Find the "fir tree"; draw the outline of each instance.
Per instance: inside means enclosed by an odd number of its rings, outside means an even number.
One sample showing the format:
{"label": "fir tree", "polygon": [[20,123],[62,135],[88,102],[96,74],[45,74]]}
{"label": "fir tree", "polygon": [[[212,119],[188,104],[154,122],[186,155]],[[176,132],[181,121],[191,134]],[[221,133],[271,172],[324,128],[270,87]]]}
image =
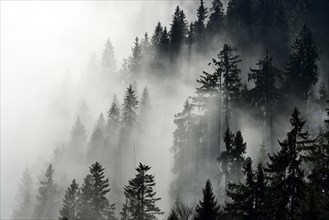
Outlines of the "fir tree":
{"label": "fir tree", "polygon": [[293,43],[291,47],[292,51],[289,56],[289,59],[286,68],[286,86],[285,84],[286,93],[294,98],[298,98],[305,105],[310,96],[311,91],[313,86],[317,83],[318,79],[318,67],[317,62],[319,58],[317,46],[312,33],[308,26],[304,25],[301,31],[296,38]]}
{"label": "fir tree", "polygon": [[138,103],[137,97],[133,88],[131,84],[130,84],[126,91],[122,111],[122,120],[123,128],[125,129],[130,128],[136,124],[137,120],[137,112],[139,101]]}
{"label": "fir tree", "polygon": [[195,212],[195,217],[193,217],[197,220],[205,220],[203,219],[211,220],[215,220],[218,218],[219,214],[220,207],[217,205],[217,201],[215,198],[215,196],[212,189],[211,183],[208,179],[205,186],[205,188],[203,190],[203,198],[196,207]]}
{"label": "fir tree", "polygon": [[237,131],[237,132],[234,138],[234,147],[232,150],[232,159],[233,157],[231,171],[232,178],[231,178],[233,182],[238,182],[241,180],[242,176],[241,169],[245,159],[244,155],[246,152],[246,144],[243,139],[242,135],[240,131]]}
{"label": "fir tree", "polygon": [[149,220],[156,219],[156,215],[160,215],[164,213],[157,207],[155,203],[161,199],[159,198],[155,198],[156,194],[153,190],[154,185],[155,187],[154,176],[146,173],[152,168],[139,162],[139,166],[136,169],[137,173],[134,179],[129,180],[129,185],[124,186],[124,193],[129,203],[128,208],[129,212],[133,219],[140,220]]}
{"label": "fir tree", "polygon": [[209,35],[214,36],[220,34],[224,27],[224,12],[223,5],[221,1],[222,0],[213,0],[212,2],[212,6],[210,9],[211,15],[210,13],[209,19],[207,23],[206,29]]}
{"label": "fir tree", "polygon": [[200,0],[200,5],[198,9],[197,10],[197,20],[195,23],[195,37],[199,45],[198,46],[199,49],[204,48],[205,38],[205,20],[207,17],[207,9],[204,4],[204,0]]}
{"label": "fir tree", "polygon": [[102,55],[101,64],[101,72],[103,75],[108,77],[108,76],[116,71],[116,61],[114,55],[114,49],[110,40],[108,39],[107,39],[104,50]]}
{"label": "fir tree", "polygon": [[248,75],[248,81],[253,81],[255,85],[250,91],[251,102],[256,112],[257,118],[264,122],[264,141],[266,144],[266,146],[270,146],[271,152],[274,152],[272,140],[273,138],[272,124],[273,118],[273,110],[279,98],[280,91],[278,87],[279,82],[280,78],[280,72],[272,63],[272,59],[269,55],[267,50],[265,58],[257,63],[258,69],[250,69],[250,73]]}
{"label": "fir tree", "polygon": [[17,206],[14,208],[12,216],[13,219],[32,219],[33,201],[32,196],[33,190],[33,186],[32,177],[29,169],[27,168],[26,168],[23,174],[20,184],[19,183],[19,188],[15,198],[16,200]]}
{"label": "fir tree", "polygon": [[179,220],[178,215],[176,213],[172,208],[170,212],[170,213],[167,219],[168,220]]}
{"label": "fir tree", "polygon": [[58,210],[56,210],[58,201],[57,202],[58,196],[58,188],[53,179],[54,170],[52,166],[52,164],[50,164],[47,169],[44,177],[40,181],[40,185],[38,190],[39,194],[37,197],[37,205],[35,211],[35,218],[38,219],[55,219],[57,216]]}
{"label": "fir tree", "polygon": [[142,62],[142,47],[140,43],[139,44],[139,40],[136,36],[134,43],[134,45],[131,50],[132,50],[132,53],[130,57],[129,55],[128,62],[128,69],[131,75],[132,75],[132,79],[134,79],[139,75],[141,74]]}
{"label": "fir tree", "polygon": [[88,174],[84,179],[84,180],[79,193],[79,198],[78,202],[77,215],[78,219],[92,219],[95,214],[93,200],[93,190],[92,188],[94,184],[94,180],[92,176],[93,175]]}
{"label": "fir tree", "polygon": [[63,200],[63,206],[60,211],[60,215],[59,219],[62,220],[77,220],[77,209],[78,203],[79,187],[75,180],[75,178],[67,189]]}
{"label": "fir tree", "polygon": [[174,13],[169,34],[170,36],[170,48],[173,58],[178,55],[184,43],[187,33],[187,24],[186,17],[183,11],[177,6]]}
{"label": "fir tree", "polygon": [[108,132],[112,132],[117,129],[120,125],[120,109],[118,101],[115,95],[113,98],[113,100],[111,106],[108,112],[108,116],[107,127]]}
{"label": "fir tree", "polygon": [[270,211],[272,218],[280,218],[297,219],[301,217],[301,205],[305,198],[306,187],[305,178],[304,180],[305,172],[303,168],[301,156],[300,147],[305,145],[308,141],[308,133],[303,131],[302,131],[305,121],[300,117],[300,113],[296,107],[291,115],[290,122],[292,127],[291,131],[287,133],[287,139],[282,142],[279,142],[281,149],[275,154],[269,156],[270,161],[267,166],[266,170],[269,175],[269,179],[271,182],[270,191],[271,193],[269,198],[272,202],[272,206],[270,207]]}

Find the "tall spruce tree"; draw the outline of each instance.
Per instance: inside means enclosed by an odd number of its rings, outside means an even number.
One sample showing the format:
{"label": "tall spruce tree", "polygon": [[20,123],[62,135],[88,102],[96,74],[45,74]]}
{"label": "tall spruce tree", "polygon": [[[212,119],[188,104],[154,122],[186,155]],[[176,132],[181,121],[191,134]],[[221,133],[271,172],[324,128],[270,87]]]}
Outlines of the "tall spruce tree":
{"label": "tall spruce tree", "polygon": [[38,190],[37,203],[35,211],[35,219],[53,219],[57,218],[58,210],[57,211],[58,203],[58,187],[53,178],[54,170],[52,164],[50,164],[47,169],[44,175],[45,176],[40,179],[40,185]]}
{"label": "tall spruce tree", "polygon": [[318,79],[319,72],[317,62],[319,58],[317,46],[312,33],[308,26],[304,25],[302,29],[296,38],[291,46],[292,50],[289,56],[288,62],[286,66],[286,80],[285,91],[288,96],[299,99],[299,101],[303,103],[305,108],[305,106],[308,100],[312,91],[313,86],[317,83]]}
{"label": "tall spruce tree", "polygon": [[119,128],[120,126],[120,109],[118,101],[116,95],[113,98],[111,106],[108,112],[107,129],[108,132],[112,132]]}
{"label": "tall spruce tree", "polygon": [[198,47],[196,47],[200,50],[203,48],[205,48],[204,45],[206,39],[205,38],[205,29],[206,31],[205,21],[207,17],[207,9],[204,4],[204,0],[200,0],[200,5],[198,9],[197,10],[197,20],[194,25],[195,35],[196,41],[197,39]]}
{"label": "tall spruce tree", "polygon": [[207,32],[211,37],[215,36],[219,34],[223,31],[224,27],[224,11],[223,4],[221,0],[213,0],[212,2],[212,6],[210,9],[210,13],[206,28]]}
{"label": "tall spruce tree", "polygon": [[60,215],[59,220],[77,220],[77,213],[79,189],[79,187],[75,180],[75,178],[67,189],[63,200],[63,205],[60,211],[59,210]]}
{"label": "tall spruce tree", "polygon": [[134,46],[131,48],[132,54],[129,56],[128,61],[128,69],[131,75],[131,79],[134,79],[141,74],[142,62],[142,47],[140,43],[138,37],[136,37],[134,42]]}
{"label": "tall spruce tree", "polygon": [[122,125],[124,129],[128,129],[134,126],[137,122],[137,112],[139,101],[138,103],[137,97],[133,88],[131,84],[130,84],[126,91],[123,105],[122,110]]}
{"label": "tall spruce tree", "polygon": [[110,74],[112,74],[116,71],[117,65],[116,67],[116,62],[114,54],[114,49],[110,39],[107,39],[104,50],[102,55],[101,62],[101,74],[108,79],[113,75]]}
{"label": "tall spruce tree", "polygon": [[171,55],[173,56],[172,59],[178,55],[181,49],[184,44],[187,34],[187,29],[188,31],[186,17],[184,12],[177,6],[174,13],[169,34],[170,38],[170,47]]}
{"label": "tall spruce tree", "polygon": [[15,198],[16,202],[16,206],[13,211],[12,218],[15,219],[32,219],[33,215],[33,202],[34,202],[32,197],[33,195],[33,183],[31,174],[30,169],[26,168],[23,174],[21,181],[19,185],[18,191]]}
{"label": "tall spruce tree", "polygon": [[153,190],[154,185],[155,187],[154,176],[146,173],[152,168],[148,166],[140,163],[136,169],[137,173],[134,179],[129,180],[129,184],[124,187],[124,192],[125,196],[129,203],[128,208],[130,214],[134,220],[151,220],[156,219],[156,216],[164,213],[156,206],[156,202],[160,200],[160,198],[155,198],[156,194]]}
{"label": "tall spruce tree", "polygon": [[266,170],[269,176],[269,179],[271,183],[270,188],[270,195],[269,199],[273,202],[270,208],[271,218],[275,218],[300,219],[302,212],[301,207],[305,197],[306,189],[307,191],[305,180],[305,172],[302,163],[301,147],[305,145],[308,141],[308,133],[303,131],[305,121],[300,117],[300,113],[296,107],[291,115],[290,122],[292,129],[287,134],[287,139],[278,143],[280,144],[280,148],[278,152],[269,156],[270,161],[267,166]]}
{"label": "tall spruce tree", "polygon": [[98,220],[107,219],[114,219],[113,212],[114,208],[115,208],[113,204],[111,205],[108,200],[107,195],[110,191],[110,186],[108,178],[105,179],[104,172],[104,168],[97,162],[96,162],[90,166],[90,174],[87,175],[84,180],[79,198],[79,203],[77,215],[79,219],[100,219]]}
{"label": "tall spruce tree", "polygon": [[232,178],[230,179],[234,182],[239,182],[242,178],[242,174],[241,169],[245,160],[245,158],[244,156],[246,152],[246,144],[243,139],[241,132],[242,131],[237,131],[237,132],[234,138],[234,147],[232,150],[232,163],[231,172]]}
{"label": "tall spruce tree", "polygon": [[273,128],[272,124],[275,105],[277,103],[280,96],[280,90],[279,86],[280,80],[280,72],[272,63],[272,59],[269,55],[267,50],[266,54],[264,59],[258,61],[257,65],[258,69],[250,69],[250,73],[248,75],[248,81],[254,82],[255,86],[249,91],[250,93],[251,103],[256,113],[256,117],[260,119],[264,123],[263,132],[263,142],[266,143],[266,146],[270,147],[271,152],[274,152],[273,133]]}
{"label": "tall spruce tree", "polygon": [[205,220],[203,219],[211,220],[217,220],[220,212],[220,208],[218,204],[217,206],[217,201],[213,192],[210,180],[207,180],[205,187],[202,191],[203,191],[203,198],[196,207],[194,219],[197,220]]}

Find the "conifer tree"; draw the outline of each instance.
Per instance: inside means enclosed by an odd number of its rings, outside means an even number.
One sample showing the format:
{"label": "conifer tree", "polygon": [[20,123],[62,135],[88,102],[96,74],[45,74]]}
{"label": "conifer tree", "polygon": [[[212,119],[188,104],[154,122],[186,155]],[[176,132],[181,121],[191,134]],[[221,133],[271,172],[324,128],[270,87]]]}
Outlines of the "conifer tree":
{"label": "conifer tree", "polygon": [[198,9],[197,10],[197,20],[195,23],[195,37],[199,45],[198,46],[199,49],[204,48],[205,38],[205,20],[207,17],[207,9],[204,4],[204,0],[200,0],[200,5]]}
{"label": "conifer tree", "polygon": [[143,91],[142,96],[140,102],[140,121],[143,128],[145,125],[146,127],[149,114],[150,108],[151,108],[150,103],[149,93],[147,87],[145,87]]}
{"label": "conifer tree", "polygon": [[322,82],[319,87],[318,92],[319,96],[318,101],[318,103],[321,109],[324,109],[326,105],[326,101],[327,101],[329,97],[328,93],[329,94],[326,87],[324,82]]}
{"label": "conifer tree", "polygon": [[213,192],[210,180],[207,180],[205,187],[203,190],[203,198],[196,207],[195,211],[195,215],[194,219],[197,220],[203,220],[205,219],[210,220],[214,220],[218,219],[220,207],[217,205],[217,201]]}
{"label": "conifer tree", "polygon": [[108,112],[107,128],[108,132],[112,132],[117,129],[119,128],[120,124],[120,109],[118,101],[115,94],[115,97],[114,95],[113,100],[110,108]]}
{"label": "conifer tree", "polygon": [[160,59],[163,60],[167,58],[169,54],[170,44],[170,37],[166,27],[164,27],[160,37],[159,46],[160,52],[159,50],[160,55]]}
{"label": "conifer tree", "polygon": [[308,26],[304,25],[302,29],[294,41],[291,47],[292,48],[286,68],[286,79],[285,92],[294,98],[298,98],[303,104],[304,102],[304,107],[310,96],[313,86],[318,82],[318,76],[319,72],[317,62],[319,58],[317,46],[312,33]]}
{"label": "conifer tree", "polygon": [[291,131],[287,133],[287,139],[282,142],[279,142],[280,148],[278,152],[269,156],[270,161],[265,169],[269,175],[269,179],[271,183],[270,190],[271,194],[269,199],[273,202],[270,208],[271,218],[278,218],[297,219],[301,217],[301,209],[302,203],[305,199],[306,185],[304,177],[306,175],[302,165],[301,146],[304,146],[308,141],[308,133],[302,130],[305,122],[300,116],[300,113],[296,107],[291,115],[290,122],[292,127]]}
{"label": "conifer tree", "polygon": [[21,181],[19,185],[19,188],[15,198],[17,203],[16,206],[13,211],[12,218],[15,219],[32,219],[33,202],[32,196],[33,192],[33,186],[32,177],[29,169],[27,168],[26,168],[23,174]]}
{"label": "conifer tree", "polygon": [[63,205],[60,211],[60,215],[59,219],[62,220],[77,220],[77,209],[78,203],[79,187],[75,180],[75,178],[67,189],[63,200]]}
{"label": "conifer tree", "polygon": [[155,50],[159,47],[160,39],[163,29],[163,28],[160,22],[159,21],[156,27],[155,26],[154,32],[151,39],[151,44],[153,48],[153,50]]}
{"label": "conifer tree", "polygon": [[167,219],[168,220],[179,220],[178,216],[175,211],[176,210],[171,209],[170,213]]}
{"label": "conifer tree", "polygon": [[224,12],[223,5],[221,0],[213,0],[212,2],[212,6],[210,9],[210,14],[209,19],[207,23],[206,29],[208,34],[212,37],[217,35],[221,33],[221,32],[224,28]]}
{"label": "conifer tree", "polygon": [[90,168],[90,173],[85,177],[84,182],[81,189],[81,194],[79,197],[79,204],[78,211],[77,215],[79,219],[112,219],[115,217],[113,215],[114,205],[110,205],[107,195],[110,191],[110,186],[108,178],[105,179],[104,172],[104,168],[97,162],[93,163]]}
{"label": "conifer tree", "polygon": [[132,79],[135,79],[139,74],[140,76],[142,65],[142,47],[139,41],[138,37],[136,37],[134,42],[134,46],[131,49],[132,53],[130,57],[129,55],[128,62],[128,69],[131,75]]}
{"label": "conifer tree", "polygon": [[169,34],[170,36],[170,50],[173,57],[177,56],[181,49],[184,43],[187,33],[187,24],[186,17],[183,11],[177,6],[174,13]]}
{"label": "conifer tree", "polygon": [[252,1],[250,0],[229,0],[227,7],[226,18],[226,24],[228,32],[234,34],[238,33],[238,31],[242,31],[245,27],[247,29],[251,27],[252,21]]}
{"label": "conifer tree", "polygon": [[106,77],[112,76],[110,75],[115,72],[117,67],[116,66],[116,62],[114,54],[114,49],[110,40],[108,39],[107,39],[104,50],[102,55],[101,64],[101,73]]}
{"label": "conifer tree", "polygon": [[100,115],[97,121],[94,129],[90,139],[89,146],[87,154],[87,158],[90,160],[93,160],[97,158],[101,154],[104,149],[106,141],[105,136],[105,120],[103,114],[100,114]]}
{"label": "conifer tree", "polygon": [[56,209],[58,205],[58,189],[57,185],[54,181],[53,178],[54,170],[52,166],[52,164],[50,164],[47,169],[44,175],[45,175],[40,181],[40,185],[38,191],[39,193],[37,197],[37,203],[35,211],[35,218],[38,219],[55,219],[57,216],[58,210]]}
{"label": "conifer tree", "polygon": [[79,117],[78,117],[71,131],[71,144],[73,148],[75,148],[80,147],[84,145],[86,140],[86,131],[84,126],[81,121]]}
{"label": "conifer tree", "polygon": [[156,206],[156,202],[160,200],[160,198],[156,198],[156,192],[153,191],[154,185],[155,187],[154,176],[146,173],[152,168],[148,166],[140,163],[136,169],[137,173],[134,179],[129,180],[129,184],[124,187],[124,192],[125,196],[129,203],[128,208],[130,214],[134,220],[149,220],[156,219],[156,215],[160,215],[164,213]]}
{"label": "conifer tree", "polygon": [[278,86],[280,78],[280,72],[272,63],[272,59],[269,55],[267,50],[265,58],[257,63],[258,69],[250,69],[250,73],[248,75],[248,81],[253,81],[255,85],[250,91],[251,103],[255,110],[257,118],[264,122],[264,141],[266,144],[266,146],[270,146],[271,152],[274,152],[272,140],[273,138],[272,124],[273,118],[273,112],[275,108],[275,105],[278,101],[280,93],[280,90]]}
{"label": "conifer tree", "polygon": [[136,124],[137,120],[137,112],[139,101],[138,103],[137,97],[133,88],[131,84],[130,84],[126,91],[126,92],[122,109],[122,125],[124,129],[130,128]]}
{"label": "conifer tree", "polygon": [[246,152],[246,144],[243,139],[241,132],[242,131],[237,131],[237,132],[234,138],[234,147],[232,150],[232,163],[231,172],[232,178],[230,179],[234,182],[238,182],[241,180],[242,176],[241,168],[242,168],[245,159],[244,155]]}

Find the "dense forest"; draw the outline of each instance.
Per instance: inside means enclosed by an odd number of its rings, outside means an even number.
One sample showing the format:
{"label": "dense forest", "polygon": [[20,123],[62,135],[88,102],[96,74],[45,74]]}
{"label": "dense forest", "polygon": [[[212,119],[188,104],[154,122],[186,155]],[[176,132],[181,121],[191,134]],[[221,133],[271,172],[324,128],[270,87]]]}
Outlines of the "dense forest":
{"label": "dense forest", "polygon": [[[17,194],[17,203],[13,210],[12,219],[49,219],[72,220],[94,219],[101,220],[141,220],[162,219],[175,220],[260,219],[329,219],[329,73],[329,0],[230,0],[224,4],[222,0],[203,1],[197,2],[195,10],[196,20],[189,21],[181,6],[176,6],[168,28],[159,21],[152,32],[132,40],[131,55],[124,59],[120,68],[115,57],[115,49],[110,40],[107,40],[99,61],[93,56],[86,70],[90,75],[86,84],[92,100],[95,88],[113,100],[103,100],[106,106],[94,123],[89,112],[91,103],[81,103],[70,133],[70,139],[55,149],[52,158],[45,158],[47,164],[36,181],[28,167],[24,172]],[[163,106],[169,105],[174,93],[183,90],[186,85],[195,89],[180,106],[182,110],[174,115],[171,146],[165,146],[170,150],[173,163],[170,168],[174,179],[164,180],[169,186],[169,210],[160,206],[161,198],[157,192],[160,173],[153,173],[153,166],[161,166],[165,162],[150,160],[159,149],[155,147],[162,142],[161,136],[154,135],[154,130],[160,129],[159,94],[169,94]],[[113,81],[123,89],[116,95],[109,92]]]}

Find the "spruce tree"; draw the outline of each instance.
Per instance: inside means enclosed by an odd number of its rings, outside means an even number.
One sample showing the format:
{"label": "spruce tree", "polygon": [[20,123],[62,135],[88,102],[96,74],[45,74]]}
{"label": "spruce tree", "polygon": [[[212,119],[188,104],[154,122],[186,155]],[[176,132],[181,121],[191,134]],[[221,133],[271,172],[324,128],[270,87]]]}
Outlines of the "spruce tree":
{"label": "spruce tree", "polygon": [[128,61],[128,69],[131,75],[132,79],[134,79],[141,74],[142,62],[142,47],[139,41],[138,37],[136,37],[134,42],[134,46],[131,48],[132,54],[129,56]]}
{"label": "spruce tree", "polygon": [[40,185],[38,190],[37,203],[35,211],[35,216],[33,216],[37,219],[55,219],[57,216],[58,210],[56,209],[58,205],[58,187],[53,178],[54,170],[52,166],[52,164],[50,164],[47,169],[44,175],[45,175],[40,181]]}
{"label": "spruce tree", "polygon": [[137,173],[134,179],[129,180],[129,184],[124,187],[124,192],[125,196],[129,203],[128,208],[130,214],[134,220],[149,220],[156,219],[156,215],[160,215],[164,213],[156,206],[156,202],[160,200],[160,198],[156,198],[156,192],[153,191],[154,185],[155,187],[154,176],[146,173],[152,168],[148,166],[140,163],[136,169]]}
{"label": "spruce tree", "polygon": [[210,14],[209,19],[207,23],[206,29],[208,34],[212,37],[217,35],[221,33],[223,31],[224,27],[224,10],[223,5],[221,0],[213,0],[212,2],[212,6],[210,9]]}
{"label": "spruce tree", "polygon": [[291,115],[290,122],[292,129],[287,134],[287,139],[278,143],[280,144],[280,148],[278,152],[269,156],[270,161],[267,166],[266,170],[269,176],[269,179],[271,183],[270,190],[271,194],[269,199],[273,202],[270,208],[271,218],[280,218],[297,219],[301,218],[301,214],[302,212],[301,207],[305,197],[306,187],[305,178],[305,172],[302,163],[301,146],[304,146],[308,141],[308,133],[303,131],[305,121],[300,117],[300,113],[296,107]]}
{"label": "spruce tree", "polygon": [[23,174],[21,181],[19,185],[18,191],[15,198],[16,202],[16,206],[13,211],[12,218],[15,219],[32,219],[33,202],[32,193],[33,195],[33,186],[32,177],[29,169],[27,168],[26,168]]}
{"label": "spruce tree", "polygon": [[215,198],[215,194],[214,196],[213,191],[210,180],[207,180],[205,187],[202,191],[203,193],[203,198],[196,207],[195,211],[195,215],[194,219],[197,220],[203,220],[205,219],[210,220],[214,220],[218,219],[220,207],[217,205],[217,201]]}
{"label": "spruce tree", "polygon": [[75,178],[67,189],[63,200],[63,205],[60,211],[59,210],[60,215],[59,220],[77,220],[77,209],[78,203],[79,187],[75,180]]}
{"label": "spruce tree", "polygon": [[175,211],[176,210],[171,209],[170,213],[167,219],[168,220],[179,220],[178,216]]}
{"label": "spruce tree", "polygon": [[245,158],[244,156],[246,152],[246,144],[243,139],[241,132],[242,131],[237,131],[237,132],[234,138],[234,147],[232,150],[232,163],[231,172],[232,178],[230,179],[234,182],[238,182],[241,180],[242,176],[241,168],[242,168]]}
{"label": "spruce tree", "polygon": [[312,33],[308,26],[304,25],[302,29],[296,38],[291,46],[292,51],[290,53],[288,62],[286,66],[286,80],[285,91],[290,97],[299,99],[305,106],[310,96],[313,86],[317,83],[318,79],[319,72],[317,62],[319,58],[317,46]]}
{"label": "spruce tree", "polygon": [[98,220],[107,219],[114,219],[113,212],[114,208],[115,208],[113,204],[111,205],[108,200],[107,195],[110,191],[110,186],[108,178],[105,179],[104,172],[104,168],[97,162],[96,162],[90,166],[90,174],[87,175],[84,180],[79,198],[78,214],[77,212],[78,219],[100,219]]}
{"label": "spruce tree", "polygon": [[122,109],[122,125],[124,129],[128,129],[134,126],[137,122],[137,112],[139,101],[138,103],[137,97],[133,88],[131,84],[130,84],[126,91],[126,92]]}
{"label": "spruce tree", "polygon": [[114,54],[114,49],[110,40],[108,39],[107,39],[104,50],[102,55],[101,62],[101,74],[105,77],[107,77],[106,79],[110,79],[108,77],[112,75],[116,70],[116,62]]}
{"label": "spruce tree", "polygon": [[118,101],[115,95],[113,98],[113,100],[111,106],[108,112],[107,129],[108,132],[112,132],[119,128],[120,126],[120,109]]}
{"label": "spruce tree", "polygon": [[174,13],[169,34],[170,38],[170,49],[172,58],[176,57],[179,53],[184,43],[187,33],[187,24],[186,17],[183,11],[177,6]]}
{"label": "spruce tree", "polygon": [[251,104],[256,113],[256,117],[262,121],[265,126],[263,129],[264,133],[263,138],[266,145],[271,147],[270,150],[274,153],[274,147],[272,142],[273,138],[273,131],[272,124],[275,105],[277,103],[280,96],[280,90],[278,86],[280,82],[280,72],[272,63],[272,59],[269,55],[267,50],[266,55],[264,59],[258,61],[257,65],[258,69],[250,69],[250,73],[248,75],[248,81],[252,81],[255,85],[250,91]]}
{"label": "spruce tree", "polygon": [[204,0],[200,0],[200,5],[198,9],[197,10],[197,20],[195,23],[195,37],[198,43],[198,49],[204,48],[205,38],[205,20],[207,17],[207,9],[204,4]]}

